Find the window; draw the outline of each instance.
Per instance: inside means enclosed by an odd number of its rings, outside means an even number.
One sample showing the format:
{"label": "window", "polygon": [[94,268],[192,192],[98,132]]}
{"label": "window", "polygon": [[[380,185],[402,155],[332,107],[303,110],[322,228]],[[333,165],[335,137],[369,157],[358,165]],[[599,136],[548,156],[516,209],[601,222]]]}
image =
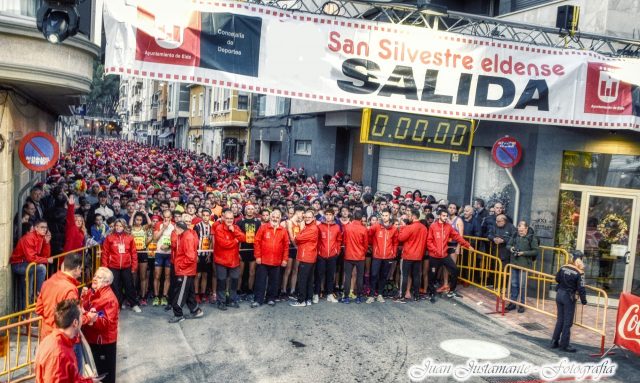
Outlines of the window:
{"label": "window", "polygon": [[222,110],[225,111],[229,110],[230,106],[230,98],[231,94],[230,89],[226,88],[223,91],[223,97],[222,95],[223,102],[223,106]]}
{"label": "window", "polygon": [[295,154],[300,155],[311,155],[311,140],[296,140],[295,143]]}
{"label": "window", "polygon": [[581,152],[565,151],[563,156],[562,175],[561,182],[566,183],[584,185],[631,189],[640,189],[640,156],[615,154],[608,154]]}
{"label": "window", "polygon": [[173,84],[169,84],[168,88],[167,99],[167,108],[169,113],[173,112],[172,111],[173,90]]}
{"label": "window", "polygon": [[192,96],[191,105],[191,116],[194,117],[196,112],[196,96],[194,95]]}
{"label": "window", "polygon": [[249,106],[249,96],[247,93],[243,92],[239,92],[238,95],[238,104],[237,109],[240,110],[248,110]]}
{"label": "window", "polygon": [[36,17],[38,8],[42,5],[43,0],[0,0],[0,13],[8,13],[20,15],[30,17]]}
{"label": "window", "polygon": [[202,93],[199,94],[198,111],[198,116],[202,116],[203,115],[204,99],[204,94]]}

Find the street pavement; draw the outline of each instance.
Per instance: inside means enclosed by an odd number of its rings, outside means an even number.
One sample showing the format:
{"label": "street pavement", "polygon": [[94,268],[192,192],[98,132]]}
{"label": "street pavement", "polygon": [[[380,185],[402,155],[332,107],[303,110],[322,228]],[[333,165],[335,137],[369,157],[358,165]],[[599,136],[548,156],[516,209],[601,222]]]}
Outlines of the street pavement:
{"label": "street pavement", "polygon": [[[490,342],[507,349],[509,355],[494,353],[490,347],[480,349],[479,358],[497,358],[492,363],[515,363],[525,361],[538,366],[558,362],[562,356],[583,363],[599,362],[587,354],[598,352],[596,348],[580,347],[578,354],[565,354],[548,349],[548,341],[523,334],[511,327],[499,323],[467,306],[476,303],[467,298],[451,300],[442,297],[434,305],[426,301],[404,304],[391,302],[355,305],[334,304],[323,301],[312,307],[294,308],[282,301],[274,307],[265,306],[252,310],[246,302],[238,309],[229,308],[225,313],[210,305],[203,305],[205,317],[176,324],[166,323],[172,316],[161,307],[146,307],[141,315],[128,310],[121,311],[119,331],[117,382],[409,382],[408,369],[429,357],[436,363],[465,364],[469,358],[456,355],[461,352],[475,352],[469,340]],[[640,374],[640,361],[638,357],[619,352],[610,359],[619,364],[616,376],[604,380],[614,382],[634,382]],[[538,373],[524,377],[511,378],[497,377],[471,377],[468,382],[510,382],[541,381]],[[447,382],[455,380],[451,376],[427,378],[427,382]],[[462,339],[461,343],[443,350],[441,342]]]}

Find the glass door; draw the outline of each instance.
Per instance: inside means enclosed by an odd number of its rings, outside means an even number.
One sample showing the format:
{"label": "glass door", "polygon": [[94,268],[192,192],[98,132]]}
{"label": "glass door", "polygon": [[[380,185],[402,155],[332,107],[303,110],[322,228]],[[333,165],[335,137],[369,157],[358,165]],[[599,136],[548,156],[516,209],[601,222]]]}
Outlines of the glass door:
{"label": "glass door", "polygon": [[632,221],[632,215],[635,202],[635,198],[614,197],[587,192],[586,224],[581,242],[585,257],[585,275],[587,284],[601,288],[607,292],[610,297],[617,297],[624,290],[626,274],[631,252],[635,246],[630,240]]}

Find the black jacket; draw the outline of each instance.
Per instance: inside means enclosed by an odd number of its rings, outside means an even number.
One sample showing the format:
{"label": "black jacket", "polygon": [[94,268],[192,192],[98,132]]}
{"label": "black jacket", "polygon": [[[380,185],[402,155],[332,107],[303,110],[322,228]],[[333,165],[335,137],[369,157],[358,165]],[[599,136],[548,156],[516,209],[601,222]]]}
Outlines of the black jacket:
{"label": "black jacket", "polygon": [[556,275],[556,283],[558,281],[557,290],[565,290],[571,297],[575,297],[576,292],[579,294],[582,304],[586,304],[586,293],[584,275],[574,266],[570,264],[562,266]]}

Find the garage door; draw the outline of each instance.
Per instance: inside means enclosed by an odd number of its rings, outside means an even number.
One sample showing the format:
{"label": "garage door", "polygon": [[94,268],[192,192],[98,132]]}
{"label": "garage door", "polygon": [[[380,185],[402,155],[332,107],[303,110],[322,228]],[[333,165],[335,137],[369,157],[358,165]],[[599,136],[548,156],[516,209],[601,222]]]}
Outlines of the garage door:
{"label": "garage door", "polygon": [[380,147],[377,190],[382,192],[391,193],[396,186],[400,186],[403,194],[409,191],[420,190],[424,196],[430,194],[437,199],[447,198],[450,161],[450,154],[437,152],[388,147]]}

